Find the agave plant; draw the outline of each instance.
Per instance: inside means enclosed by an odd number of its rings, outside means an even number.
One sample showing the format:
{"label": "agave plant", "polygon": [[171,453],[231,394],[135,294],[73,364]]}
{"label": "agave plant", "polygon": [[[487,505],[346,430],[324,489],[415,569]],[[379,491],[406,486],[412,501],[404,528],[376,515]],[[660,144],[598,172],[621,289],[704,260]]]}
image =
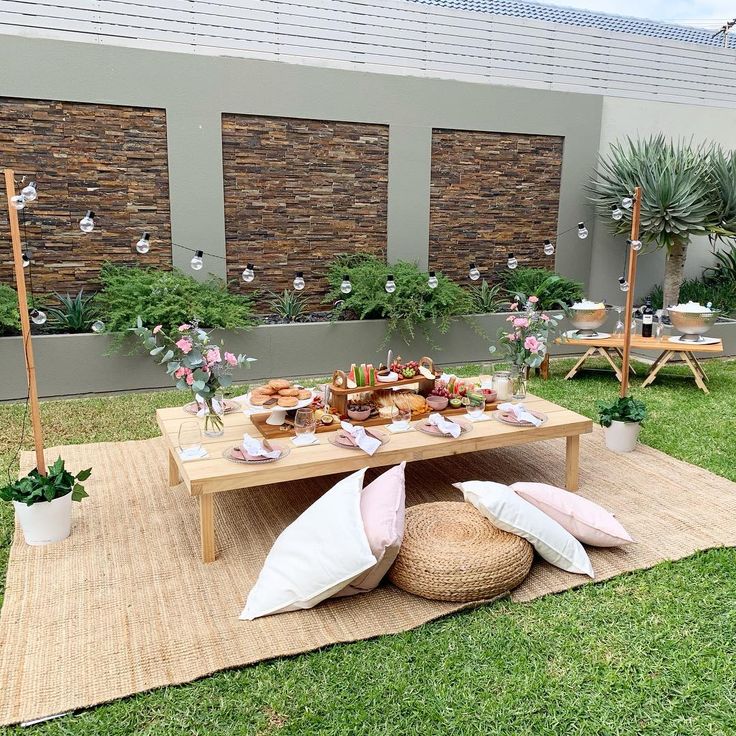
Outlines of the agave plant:
{"label": "agave plant", "polygon": [[93,303],[93,295],[86,295],[81,289],[76,295],[54,293],[54,295],[60,306],[49,307],[47,311],[52,325],[58,331],[72,333],[81,333],[89,331],[92,322],[96,319],[97,313]]}
{"label": "agave plant", "polygon": [[306,301],[305,296],[297,292],[284,289],[283,293],[278,293],[270,292],[268,296],[268,302],[274,314],[284,321],[289,322],[301,322],[306,320]]}
{"label": "agave plant", "polygon": [[688,245],[693,236],[704,235],[725,239],[736,237],[736,196],[733,189],[736,172],[736,157],[710,144],[693,145],[682,141],[672,142],[660,134],[649,138],[613,143],[609,155],[601,158],[589,189],[592,201],[614,234],[628,234],[631,226],[631,210],[623,209],[623,217],[618,221],[611,219],[611,211],[638,186],[642,186],[641,217],[641,241],[667,250],[664,281],[664,301],[668,305],[677,303],[683,278]]}

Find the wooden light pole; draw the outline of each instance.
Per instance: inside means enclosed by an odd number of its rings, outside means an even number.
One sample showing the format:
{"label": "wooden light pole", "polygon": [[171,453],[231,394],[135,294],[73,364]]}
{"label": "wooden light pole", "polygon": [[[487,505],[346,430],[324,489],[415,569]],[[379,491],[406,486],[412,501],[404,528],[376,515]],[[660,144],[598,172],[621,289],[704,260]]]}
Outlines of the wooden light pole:
{"label": "wooden light pole", "polygon": [[16,285],[26,368],[31,419],[33,431],[36,457],[36,466],[40,475],[46,475],[46,468],[43,447],[43,438],[35,371],[35,366],[31,338],[31,332],[27,301],[24,270],[22,263],[23,256],[17,210],[11,203],[11,199],[15,194],[14,170],[6,168],[4,172],[8,214],[10,228]]}
{"label": "wooden light pole", "polygon": [[[628,395],[631,336],[632,330],[632,316],[637,267],[638,251],[634,249],[627,242],[628,254],[628,268],[626,277],[629,285],[626,298],[626,317],[624,323],[624,339],[622,365],[622,377],[619,396],[624,397]],[[634,191],[630,241],[639,241],[641,200],[642,188],[637,186]]]}

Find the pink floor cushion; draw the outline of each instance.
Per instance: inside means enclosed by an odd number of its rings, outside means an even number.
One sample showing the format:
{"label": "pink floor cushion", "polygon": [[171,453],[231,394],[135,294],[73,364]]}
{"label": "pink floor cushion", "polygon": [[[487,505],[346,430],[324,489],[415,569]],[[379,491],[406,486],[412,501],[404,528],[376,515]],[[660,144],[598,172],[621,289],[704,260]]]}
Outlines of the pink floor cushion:
{"label": "pink floor cushion", "polygon": [[519,482],[510,485],[514,492],[552,518],[583,544],[600,547],[615,547],[633,543],[635,541],[613,515],[597,504],[577,494],[543,483]]}
{"label": "pink floor cushion", "polygon": [[403,539],[405,520],[405,461],[378,476],[372,483],[363,488],[360,501],[360,510],[369,545],[377,563],[336,594],[336,596],[346,596],[370,591],[377,587],[397,557]]}

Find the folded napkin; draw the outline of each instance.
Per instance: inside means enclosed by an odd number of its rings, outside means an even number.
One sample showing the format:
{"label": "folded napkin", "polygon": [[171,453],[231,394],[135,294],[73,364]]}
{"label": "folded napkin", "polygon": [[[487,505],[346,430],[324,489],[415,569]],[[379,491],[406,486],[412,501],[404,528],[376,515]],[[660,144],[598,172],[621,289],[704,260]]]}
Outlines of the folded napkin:
{"label": "folded napkin", "polygon": [[366,433],[365,427],[360,426],[356,426],[346,421],[341,421],[341,428],[350,435],[358,447],[371,456],[375,453],[382,444],[380,440]]}
{"label": "folded napkin", "polygon": [[206,449],[200,445],[199,447],[191,448],[186,450],[178,449],[177,451],[180,457],[184,462],[197,459],[201,459],[207,457],[208,453]]}
{"label": "folded napkin", "polygon": [[274,459],[280,457],[283,452],[279,449],[269,451],[265,449],[261,441],[244,433],[241,448],[246,458],[261,458]]}
{"label": "folded napkin", "polygon": [[443,372],[440,376],[438,380],[447,383],[449,383],[450,379],[458,377],[454,374]]}
{"label": "folded napkin", "polygon": [[433,413],[428,417],[427,422],[430,425],[435,426],[445,435],[449,435],[455,438],[460,436],[462,429],[458,424],[447,419],[438,413]]}
{"label": "folded napkin", "polygon": [[523,404],[517,404],[505,403],[499,405],[498,409],[504,412],[512,413],[518,421],[528,422],[529,423],[536,427],[541,425],[542,421],[527,410]]}

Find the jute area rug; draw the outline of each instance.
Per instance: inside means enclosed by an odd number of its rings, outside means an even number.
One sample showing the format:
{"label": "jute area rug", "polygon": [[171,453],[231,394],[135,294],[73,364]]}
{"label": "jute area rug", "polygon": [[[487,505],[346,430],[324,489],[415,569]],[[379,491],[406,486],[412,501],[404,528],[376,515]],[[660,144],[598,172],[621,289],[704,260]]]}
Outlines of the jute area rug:
{"label": "jute area rug", "polygon": [[[65,542],[43,548],[27,547],[17,529],[10,556],[6,595],[0,625],[0,723],[8,724],[82,708],[161,686],[187,682],[217,671],[322,647],[406,630],[463,608],[459,605],[427,601],[386,585],[373,593],[335,600],[313,609],[246,622],[237,618],[276,535],[337,479],[328,477],[223,494],[216,497],[217,561],[209,566],[200,563],[197,504],[182,487],[167,488],[164,448],[159,440],[105,443],[49,449],[49,461],[62,454],[72,470],[93,466],[88,499],[75,507],[73,533]],[[736,484],[646,447],[623,457],[607,452],[599,432],[581,439],[581,493],[611,509],[639,543],[623,549],[589,551],[599,580],[713,547],[736,545]],[[552,442],[409,464],[407,471],[408,504],[462,498],[449,484],[458,480],[489,479],[509,483],[523,479],[561,484],[564,470],[564,442]],[[517,602],[582,585],[588,580],[536,561],[530,576],[511,596]],[[30,453],[23,454],[23,473],[33,466]]]}

